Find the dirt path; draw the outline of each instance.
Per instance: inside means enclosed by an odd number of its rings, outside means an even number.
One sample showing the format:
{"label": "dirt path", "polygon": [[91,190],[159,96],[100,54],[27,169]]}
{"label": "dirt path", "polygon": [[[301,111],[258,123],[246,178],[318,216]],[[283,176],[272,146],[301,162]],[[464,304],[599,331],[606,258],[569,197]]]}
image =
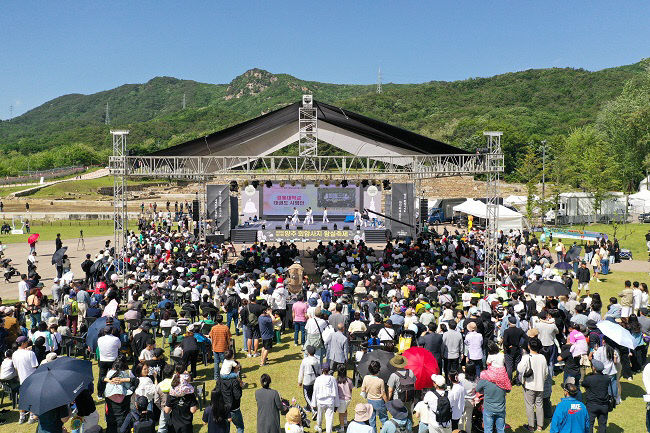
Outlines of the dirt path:
{"label": "dirt path", "polygon": [[621,262],[610,265],[611,271],[628,272],[645,272],[650,273],[650,262],[646,261],[638,260],[624,260]]}
{"label": "dirt path", "polygon": [[[93,257],[104,247],[106,239],[112,239],[112,234],[111,236],[86,238],[85,241],[85,250],[77,250],[78,239],[65,239],[63,245],[68,247],[67,254],[71,261],[72,265],[72,270],[76,277],[84,275],[80,267],[81,263],[85,260],[85,255],[90,253]],[[48,296],[51,296],[51,289],[53,279],[56,275],[56,271],[55,266],[51,264],[51,257],[54,252],[55,246],[55,241],[43,241],[37,243],[37,272],[42,276],[42,280],[45,286],[43,293]],[[4,252],[4,258],[12,258],[12,262],[19,272],[23,273],[27,273],[27,267],[26,260],[29,253],[29,246],[25,243],[19,243],[15,244],[8,244]],[[18,288],[19,276],[14,276],[10,281],[10,283],[6,283],[4,279],[4,269],[0,274],[0,296],[4,299],[18,299]],[[80,244],[79,248],[83,248]]]}

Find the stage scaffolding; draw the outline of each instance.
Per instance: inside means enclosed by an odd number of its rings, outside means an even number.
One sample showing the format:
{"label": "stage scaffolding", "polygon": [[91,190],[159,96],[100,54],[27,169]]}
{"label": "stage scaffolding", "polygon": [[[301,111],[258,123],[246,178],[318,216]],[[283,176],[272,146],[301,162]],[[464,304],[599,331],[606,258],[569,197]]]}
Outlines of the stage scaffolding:
{"label": "stage scaffolding", "polygon": [[[488,220],[485,259],[486,275],[485,280],[488,287],[497,281],[496,254],[496,227],[498,214],[499,174],[504,171],[504,159],[500,145],[500,133],[488,132],[488,147],[480,152],[472,154],[428,154],[357,156],[345,155],[337,156],[317,155],[314,148],[312,154],[301,156],[236,156],[220,155],[198,156],[142,156],[128,155],[126,144],[127,131],[111,131],[113,138],[113,155],[109,159],[109,171],[114,177],[114,215],[115,225],[114,244],[117,262],[124,256],[128,231],[126,210],[128,201],[126,182],[129,177],[165,178],[199,182],[202,188],[197,193],[201,208],[198,225],[200,239],[205,241],[207,216],[207,182],[216,178],[222,183],[230,182],[235,177],[263,182],[267,180],[330,180],[334,179],[359,180],[378,180],[399,178],[400,182],[413,181],[417,198],[421,193],[420,185],[423,179],[457,176],[485,175],[487,179],[487,190]],[[118,274],[122,283],[124,275],[123,266]]]}

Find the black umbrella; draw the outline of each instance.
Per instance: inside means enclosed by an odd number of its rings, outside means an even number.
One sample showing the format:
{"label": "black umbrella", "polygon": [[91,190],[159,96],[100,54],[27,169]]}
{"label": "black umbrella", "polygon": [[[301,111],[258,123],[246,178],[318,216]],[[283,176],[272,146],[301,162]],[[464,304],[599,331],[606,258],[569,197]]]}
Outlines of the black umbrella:
{"label": "black umbrella", "polygon": [[[107,321],[109,317],[100,317],[95,320],[90,326],[86,334],[86,345],[94,352],[96,349],[100,330],[107,326]],[[112,321],[112,327],[116,329],[120,329],[120,322],[117,318],[110,317]]]}
{"label": "black umbrella", "polygon": [[63,247],[59,249],[52,255],[52,259],[51,261],[53,265],[62,260],[68,248],[69,247]]}
{"label": "black umbrella", "polygon": [[551,296],[555,297],[565,295],[563,296],[568,296],[570,290],[562,283],[552,280],[537,280],[527,285],[524,291],[531,294],[542,296]]}
{"label": "black umbrella", "polygon": [[92,362],[70,357],[60,357],[51,362],[40,365],[20,386],[19,409],[28,411],[39,416],[50,410],[73,402],[77,396],[93,382]]}
{"label": "black umbrella", "polygon": [[98,270],[102,268],[99,267],[103,266],[103,260],[99,260],[95,262],[94,262],[89,271],[89,272],[91,275],[95,275]]}
{"label": "black umbrella", "polygon": [[379,349],[376,349],[371,352],[365,353],[357,366],[357,370],[360,374],[362,376],[369,374],[368,368],[371,361],[375,360],[379,362],[381,366],[381,368],[377,376],[381,378],[386,382],[387,382],[391,374],[398,370],[388,362],[394,357],[394,353]]}
{"label": "black umbrella", "polygon": [[572,266],[569,262],[563,261],[564,262],[559,262],[555,264],[555,268],[562,270],[568,270],[572,268]]}
{"label": "black umbrella", "polygon": [[565,256],[565,261],[570,262],[575,260],[579,260],[582,248],[581,246],[575,245],[569,249]]}

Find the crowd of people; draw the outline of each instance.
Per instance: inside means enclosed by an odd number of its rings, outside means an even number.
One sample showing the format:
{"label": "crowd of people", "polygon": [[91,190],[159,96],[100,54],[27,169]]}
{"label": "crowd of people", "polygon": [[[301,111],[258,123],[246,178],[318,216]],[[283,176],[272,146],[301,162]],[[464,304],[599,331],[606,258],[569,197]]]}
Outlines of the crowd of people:
{"label": "crowd of people", "polygon": [[[271,387],[272,379],[265,371],[254,394],[257,405],[257,432],[279,433],[283,414],[285,432],[299,433],[315,420],[315,430],[374,433],[505,431],[508,420],[505,401],[508,394],[517,392],[531,432],[550,426],[552,432],[606,432],[608,413],[624,400],[620,383],[642,372],[647,389],[650,385],[650,369],[646,368],[647,337],[650,333],[647,285],[627,281],[618,296],[602,300],[598,292],[593,257],[614,259],[614,243],[603,241],[588,248],[588,257],[571,256],[559,241],[540,242],[533,233],[513,231],[499,234],[500,264],[497,289],[483,290],[483,231],[473,230],[468,233],[430,232],[420,237],[374,249],[361,242],[339,241],[319,244],[301,254],[294,243],[252,244],[237,252],[234,247],[200,243],[187,229],[173,230],[171,224],[142,219],[136,232],[129,233],[124,255],[118,258],[109,243],[96,256],[88,255],[78,279],[69,268],[55,279],[48,294],[37,272],[22,275],[18,284],[19,304],[1,307],[0,352],[3,356],[0,381],[17,394],[24,380],[42,364],[77,349],[97,361],[96,397],[105,403],[105,428],[108,433],[133,431],[190,432],[199,403],[198,378],[215,385],[201,418],[211,433],[228,431],[232,422],[239,433],[245,432],[241,403],[247,384],[238,357],[259,358],[259,369],[275,361],[274,345],[291,340],[303,353],[296,379],[303,392],[300,400],[289,402]],[[416,346],[427,350],[437,368],[424,389],[415,386],[417,378],[403,353]],[[82,404],[72,404],[39,417],[21,411],[19,422],[39,423],[41,431],[61,432],[63,424]],[[554,280],[567,286],[566,296],[539,296],[528,293],[526,287],[539,280]],[[620,324],[634,339],[633,349],[605,335],[598,323],[605,321]],[[554,408],[551,403],[553,384],[561,381],[563,398]],[[197,362],[213,362],[208,378],[197,376]],[[100,418],[89,414],[83,417],[86,428],[96,427]],[[356,386],[364,401],[350,408]],[[95,343],[88,339],[96,323],[102,323]],[[313,262],[315,274],[307,274],[301,260]],[[125,278],[121,285],[116,271],[124,270]]]}

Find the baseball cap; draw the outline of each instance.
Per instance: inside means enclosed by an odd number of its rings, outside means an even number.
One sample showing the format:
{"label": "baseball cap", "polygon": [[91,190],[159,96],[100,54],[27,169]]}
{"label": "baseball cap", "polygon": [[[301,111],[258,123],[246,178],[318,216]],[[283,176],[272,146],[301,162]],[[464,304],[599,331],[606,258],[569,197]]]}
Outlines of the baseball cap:
{"label": "baseball cap", "polygon": [[20,345],[28,341],[28,338],[25,336],[20,336],[16,339],[16,343]]}
{"label": "baseball cap", "polygon": [[439,387],[444,387],[446,384],[444,376],[435,374],[431,376],[432,381]]}

